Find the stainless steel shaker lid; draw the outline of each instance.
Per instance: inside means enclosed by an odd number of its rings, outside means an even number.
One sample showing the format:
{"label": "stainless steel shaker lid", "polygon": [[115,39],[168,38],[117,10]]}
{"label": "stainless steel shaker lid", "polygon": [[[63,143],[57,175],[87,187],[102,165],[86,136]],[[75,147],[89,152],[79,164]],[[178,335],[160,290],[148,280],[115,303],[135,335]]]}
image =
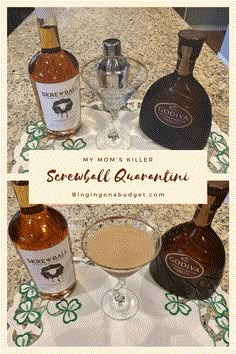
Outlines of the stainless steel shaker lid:
{"label": "stainless steel shaker lid", "polygon": [[104,56],[119,55],[121,55],[121,43],[119,39],[115,38],[109,38],[103,41],[103,52]]}

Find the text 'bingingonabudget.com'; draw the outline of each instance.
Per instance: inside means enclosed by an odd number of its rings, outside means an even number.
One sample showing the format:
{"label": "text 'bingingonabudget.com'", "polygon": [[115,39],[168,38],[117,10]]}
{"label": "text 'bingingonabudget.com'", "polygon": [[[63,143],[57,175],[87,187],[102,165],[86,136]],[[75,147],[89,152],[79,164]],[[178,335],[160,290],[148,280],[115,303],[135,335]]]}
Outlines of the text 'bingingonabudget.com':
{"label": "text 'bingingonabudget.com'", "polygon": [[163,198],[165,197],[165,193],[157,193],[159,192],[153,193],[145,193],[147,192],[139,193],[132,192],[128,193],[115,192],[107,193],[100,193],[92,192],[88,193],[78,192],[72,192],[72,197],[87,198],[92,198],[90,197],[97,198],[128,198]]}

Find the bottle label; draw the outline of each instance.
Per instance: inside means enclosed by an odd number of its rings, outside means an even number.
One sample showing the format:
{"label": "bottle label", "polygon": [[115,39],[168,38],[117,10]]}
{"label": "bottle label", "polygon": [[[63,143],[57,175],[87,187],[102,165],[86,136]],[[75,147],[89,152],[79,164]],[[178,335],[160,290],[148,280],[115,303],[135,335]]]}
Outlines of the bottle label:
{"label": "bottle label", "polygon": [[74,128],[79,125],[81,120],[80,115],[80,94],[79,75],[76,75],[75,77],[67,81],[61,83],[49,84],[35,82],[41,106],[44,116],[46,125],[49,130],[57,131],[61,131]]}
{"label": "bottle label", "polygon": [[173,128],[184,128],[190,125],[191,125],[193,118],[191,114],[186,110],[175,103],[159,103],[154,107],[154,111],[157,118],[164,124]]}
{"label": "bottle label", "polygon": [[175,253],[168,253],[165,258],[165,262],[168,268],[175,274],[181,277],[186,278],[196,278],[200,277],[204,273],[204,269],[201,264],[190,257],[188,255]]}
{"label": "bottle label", "polygon": [[70,247],[69,243],[69,239],[68,237],[57,245],[47,249],[35,251],[31,251],[19,249],[18,250],[26,265],[39,291],[45,293],[49,294],[58,293],[67,289],[75,282],[75,276]]}

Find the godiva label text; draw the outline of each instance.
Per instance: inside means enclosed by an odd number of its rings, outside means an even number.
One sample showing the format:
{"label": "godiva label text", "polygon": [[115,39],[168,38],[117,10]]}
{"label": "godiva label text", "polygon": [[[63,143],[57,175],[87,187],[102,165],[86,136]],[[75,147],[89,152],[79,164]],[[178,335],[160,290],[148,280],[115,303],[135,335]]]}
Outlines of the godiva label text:
{"label": "godiva label text", "polygon": [[201,276],[204,272],[204,269],[201,264],[185,254],[171,253],[169,253],[165,258],[165,262],[168,268],[175,274],[181,277],[186,278],[197,278]]}
{"label": "godiva label text", "polygon": [[191,124],[193,119],[191,114],[186,110],[178,105],[174,103],[158,103],[155,107],[154,109],[156,117],[164,124],[173,128],[184,128],[190,125]]}

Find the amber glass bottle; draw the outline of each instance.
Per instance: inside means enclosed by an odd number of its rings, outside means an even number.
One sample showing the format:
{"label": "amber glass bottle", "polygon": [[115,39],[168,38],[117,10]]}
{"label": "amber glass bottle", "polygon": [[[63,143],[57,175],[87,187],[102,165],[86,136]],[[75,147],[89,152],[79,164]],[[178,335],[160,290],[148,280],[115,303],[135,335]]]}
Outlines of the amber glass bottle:
{"label": "amber glass bottle", "polygon": [[224,247],[220,239],[216,233],[211,227],[211,223],[216,211],[220,207],[228,192],[228,182],[224,181],[212,181],[208,183],[208,204],[204,205],[198,205],[192,221],[181,224],[172,228],[163,235],[162,240],[162,247],[160,252],[156,259],[150,263],[150,272],[156,283],[173,294],[190,299],[206,299],[211,296],[218,286],[222,277],[225,263],[225,252]]}
{"label": "amber glass bottle", "polygon": [[68,229],[66,220],[59,212],[52,208],[42,205],[38,205],[29,204],[28,199],[28,192],[29,190],[27,181],[18,181],[13,183],[14,190],[19,203],[20,209],[13,217],[9,225],[9,235],[37,287],[41,296],[52,300],[56,300],[69,295],[76,285],[75,274],[72,258]]}
{"label": "amber glass bottle", "polygon": [[183,30],[179,32],[178,59],[176,69],[174,72],[156,81],[148,90],[143,100],[141,108],[139,121],[140,127],[147,136],[157,143],[169,149],[182,150],[200,150],[204,148],[207,142],[210,131],[212,118],[211,104],[208,95],[205,90],[198,81],[194,78],[193,73],[195,62],[200,52],[205,39],[206,39],[205,33],[193,30]]}
{"label": "amber glass bottle", "polygon": [[53,137],[60,138],[71,135],[77,131],[81,125],[80,108],[80,95],[79,72],[79,65],[76,58],[72,54],[65,50],[61,49],[56,20],[54,13],[53,8],[36,8],[35,12],[37,17],[38,26],[41,45],[41,51],[33,56],[29,64],[29,72],[34,91],[42,118],[46,126],[48,135]]}

